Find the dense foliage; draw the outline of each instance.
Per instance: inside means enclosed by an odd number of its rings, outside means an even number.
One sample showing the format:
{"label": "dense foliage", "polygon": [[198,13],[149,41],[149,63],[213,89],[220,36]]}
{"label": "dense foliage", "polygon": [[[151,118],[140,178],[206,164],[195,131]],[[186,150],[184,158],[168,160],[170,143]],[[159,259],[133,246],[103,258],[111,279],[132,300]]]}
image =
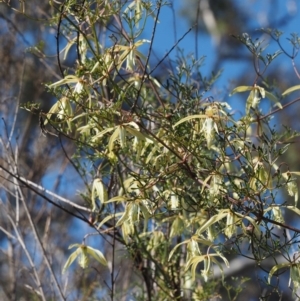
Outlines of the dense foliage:
{"label": "dense foliage", "polygon": [[[300,230],[289,224],[284,218],[287,211],[300,215],[297,205],[298,193],[296,178],[300,172],[288,167],[282,157],[298,134],[290,128],[278,126],[273,120],[276,113],[298,102],[298,98],[283,102],[286,97],[300,88],[296,85],[284,91],[276,90],[264,80],[264,74],[271,63],[280,55],[287,55],[280,47],[281,32],[268,29],[260,31],[270,36],[278,43],[279,50],[272,54],[267,53],[263,40],[253,40],[248,34],[241,34],[235,38],[246,46],[253,57],[256,72],[251,86],[245,85],[234,88],[230,95],[239,94],[243,97],[245,110],[242,116],[224,100],[215,98],[210,91],[219,74],[206,78],[200,73],[204,58],[199,59],[180,51],[175,61],[168,58],[169,52],[152,66],[152,47],[161,11],[168,4],[163,1],[84,1],[80,3],[71,0],[59,5],[54,1],[49,1],[53,12],[52,23],[57,26],[57,57],[62,79],[47,84],[46,88],[57,100],[47,113],[39,109],[39,104],[28,102],[23,106],[34,113],[38,111],[41,131],[48,138],[69,139],[74,146],[74,154],[64,154],[85,183],[85,190],[79,192],[84,202],[80,205],[61,197],[61,208],[88,223],[94,229],[70,247],[72,252],[62,270],[71,274],[82,267],[87,274],[91,265],[110,272],[110,279],[106,287],[93,283],[93,298],[100,298],[98,289],[113,300],[130,294],[134,300],[207,300],[216,296],[220,286],[224,286],[233,301],[241,287],[232,291],[224,280],[233,255],[242,255],[251,259],[266,272],[265,284],[270,286],[270,292],[280,292],[278,281],[283,271],[290,270],[290,285],[296,295],[300,285],[297,249]],[[130,259],[141,278],[136,276],[123,290],[118,283],[118,266],[124,258]],[[35,187],[8,165],[1,168],[22,184]],[[90,246],[87,239],[91,234],[100,236],[106,247],[101,249]],[[295,34],[290,38],[294,51],[291,60],[295,60],[300,44],[300,38]],[[76,47],[76,58],[71,66],[64,68],[61,60],[73,55]],[[147,41],[143,35],[148,22],[153,25],[151,38]],[[155,72],[164,64],[171,66],[163,74]],[[271,268],[264,268],[264,261],[271,262]],[[80,266],[72,267],[77,258]],[[37,288],[36,295],[45,294]],[[239,279],[240,286],[247,279]]]}

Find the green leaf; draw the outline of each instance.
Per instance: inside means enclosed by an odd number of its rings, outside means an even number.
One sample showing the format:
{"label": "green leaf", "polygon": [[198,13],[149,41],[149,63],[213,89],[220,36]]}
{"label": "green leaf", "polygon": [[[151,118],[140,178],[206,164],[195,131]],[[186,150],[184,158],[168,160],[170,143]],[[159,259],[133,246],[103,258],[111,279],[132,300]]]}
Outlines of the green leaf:
{"label": "green leaf", "polygon": [[68,247],[70,248],[68,249],[72,248],[76,246],[78,247],[77,250],[76,250],[71,254],[67,260],[67,261],[64,266],[62,271],[63,275],[65,272],[69,267],[76,259],[81,252],[80,247],[80,245],[78,244],[74,244]]}
{"label": "green leaf", "polygon": [[61,80],[50,85],[47,86],[50,88],[55,88],[65,84],[76,83],[80,82],[82,80],[76,76],[72,75],[68,75],[66,76]]}
{"label": "green leaf", "polygon": [[201,114],[199,115],[191,115],[184,118],[177,122],[173,127],[174,128],[178,126],[180,124],[193,119],[200,118],[207,118],[207,115]]}
{"label": "green leaf", "polygon": [[116,227],[118,227],[124,223],[125,221],[129,219],[129,215],[132,205],[131,203],[126,203],[125,210],[122,215],[121,217],[118,221],[116,225]]}
{"label": "green leaf", "polygon": [[149,143],[150,141],[151,143],[154,142],[150,139],[145,137],[142,133],[132,128],[127,126],[126,128],[125,126],[126,131],[132,135],[140,139],[141,140],[145,140],[147,139]]}
{"label": "green leaf", "polygon": [[142,237],[144,237],[151,236],[151,237],[148,243],[147,247],[147,251],[151,251],[152,250],[154,251],[162,246],[162,244],[166,243],[166,241],[164,233],[161,231],[153,231],[151,232],[143,233],[139,236]]}
{"label": "green leaf", "polygon": [[254,233],[258,238],[261,233],[259,226],[254,219],[248,216],[245,216],[241,214],[237,213],[235,213],[238,217],[247,219],[252,225],[254,228],[253,227],[254,231]]}
{"label": "green leaf", "polygon": [[202,254],[199,247],[198,237],[193,235],[187,244],[187,248],[186,246],[187,252],[187,262],[189,262],[191,258],[195,258],[193,257],[198,256],[202,255]]}
{"label": "green leaf", "polygon": [[[206,281],[208,280],[208,276],[212,274],[212,270],[211,261],[216,264],[217,264],[223,273],[223,269],[221,265],[214,257],[220,257],[225,263],[227,267],[229,267],[229,263],[227,259],[224,256],[217,253],[212,253],[214,254],[208,254],[204,255],[196,256],[192,258],[187,262],[185,271],[186,270],[188,270],[190,266],[192,266],[191,270],[192,274],[192,278],[195,279],[196,273],[196,269],[199,263],[203,262],[204,260],[204,269],[202,270],[202,274]],[[222,272],[222,277],[224,280],[224,276]]]}
{"label": "green leaf", "polygon": [[87,255],[87,246],[83,245],[80,246],[80,251],[78,255],[78,263],[83,269],[87,268],[89,263],[89,259]]}
{"label": "green leaf", "polygon": [[125,241],[127,245],[128,244],[130,236],[131,235],[134,233],[134,227],[133,223],[129,220],[128,219],[123,222],[121,227],[124,241]]}
{"label": "green leaf", "polygon": [[170,237],[174,237],[175,236],[180,235],[184,232],[185,226],[184,220],[183,220],[182,216],[177,216],[174,220],[171,227],[170,233]]}
{"label": "green leaf", "polygon": [[210,226],[224,218],[229,214],[229,210],[225,209],[220,211],[219,214],[217,214],[213,216],[203,225],[197,231],[197,233],[198,235],[207,230]]}
{"label": "green leaf", "polygon": [[125,129],[123,125],[121,125],[117,128],[119,128],[119,136],[120,144],[122,148],[126,147],[126,133]]}
{"label": "green leaf", "polygon": [[[273,218],[275,221],[283,224],[285,221],[283,217],[282,210],[283,209],[279,206],[272,206],[272,210]],[[276,227],[281,228],[281,226],[277,225],[276,226]]]}
{"label": "green leaf", "polygon": [[210,149],[212,145],[213,140],[214,142],[215,132],[219,133],[218,132],[218,129],[216,124],[213,119],[214,118],[206,118],[206,120],[204,122],[203,126],[201,130],[203,132],[206,139],[208,149]]}
{"label": "green leaf", "polygon": [[203,181],[202,186],[201,193],[203,193],[203,192],[207,186],[207,184],[212,177],[212,174],[211,174]]}
{"label": "green leaf", "polygon": [[170,204],[171,210],[177,210],[179,206],[179,199],[177,195],[173,194],[171,194],[170,199]]}
{"label": "green leaf", "polygon": [[296,264],[292,264],[290,270],[290,275],[289,288],[291,285],[291,281],[293,284],[293,290],[297,292],[300,286],[300,264],[298,263]]}
{"label": "green leaf", "polygon": [[295,91],[300,90],[300,85],[295,85],[297,86],[294,86],[288,89],[282,93],[283,98],[284,97],[289,94]]}
{"label": "green leaf", "polygon": [[251,91],[253,88],[253,86],[240,86],[238,87],[237,87],[234,89],[232,91],[229,95],[230,96],[234,95],[236,93],[242,93],[247,91]]}
{"label": "green leaf", "polygon": [[108,146],[109,152],[113,152],[112,151],[114,147],[114,143],[118,138],[120,134],[120,126],[118,126],[115,130],[113,134],[111,136],[109,140]]}
{"label": "green leaf", "polygon": [[205,267],[207,270],[207,266],[210,266],[210,262],[208,256],[206,255],[199,255],[201,256],[196,256],[192,258],[187,262],[185,270],[186,272],[191,266],[192,279],[195,280],[196,276],[196,271],[197,265],[203,261],[205,261]]}
{"label": "green leaf", "polygon": [[246,104],[246,114],[249,115],[251,108],[256,108],[259,103],[260,99],[266,97],[275,103],[278,107],[282,108],[282,106],[279,102],[277,97],[272,94],[273,93],[268,92],[262,87],[256,85],[254,86],[240,86],[234,89],[230,94],[230,96],[231,96],[236,93],[240,93],[248,91],[251,91],[247,99]]}
{"label": "green leaf", "polygon": [[106,203],[108,200],[108,196],[107,191],[101,179],[97,178],[95,179],[94,180],[92,190],[92,197],[91,195],[92,201],[92,210],[94,211],[96,208],[96,199],[98,196],[99,200],[103,203]]}
{"label": "green leaf", "polygon": [[103,136],[107,133],[112,131],[116,128],[115,127],[112,127],[108,128],[102,131],[96,135],[92,138],[92,141],[96,141],[97,139],[102,137]]}
{"label": "green leaf", "polygon": [[268,280],[269,285],[271,280],[271,279],[274,273],[283,268],[287,268],[291,266],[291,264],[289,263],[282,263],[277,265],[276,265],[270,270]]}
{"label": "green leaf", "polygon": [[116,218],[122,215],[124,213],[120,212],[118,213],[111,214],[107,216],[97,225],[97,229],[99,229],[108,221],[114,218]]}
{"label": "green leaf", "polygon": [[100,263],[105,266],[107,266],[107,262],[103,254],[98,250],[88,246],[86,246],[86,253],[90,255]]}
{"label": "green leaf", "polygon": [[258,105],[260,101],[261,97],[260,93],[258,89],[252,89],[252,90],[249,95],[246,102],[246,115],[249,115],[251,110],[251,108],[253,108],[255,109]]}
{"label": "green leaf", "polygon": [[291,174],[295,175],[300,176],[300,172],[294,171],[289,171],[281,174],[286,178],[288,178],[290,174]]}
{"label": "green leaf", "polygon": [[77,248],[69,257],[66,263],[63,268],[62,272],[63,274],[66,270],[75,260],[77,257],[79,265],[83,268],[85,268],[88,266],[89,260],[88,256],[86,255],[90,255],[103,265],[107,267],[107,262],[105,258],[101,252],[100,251],[88,246],[81,244],[73,244],[69,246],[69,249],[74,247],[78,247]]}
{"label": "green leaf", "polygon": [[[177,249],[179,247],[184,244],[186,244],[191,240],[189,239],[187,240],[186,240],[176,245],[172,250],[169,255],[168,260],[169,262],[172,257],[174,253]],[[211,242],[210,243],[211,245]]]}
{"label": "green leaf", "polygon": [[117,202],[128,201],[128,198],[124,196],[116,196],[110,199],[105,203],[108,203]]}
{"label": "green leaf", "polygon": [[63,51],[64,51],[64,55],[63,60],[65,60],[67,56],[69,51],[74,44],[76,43],[77,39],[77,37],[76,37],[73,39],[69,40],[67,45],[66,46]]}
{"label": "green leaf", "polygon": [[178,247],[184,244],[189,244],[192,240],[196,241],[201,244],[208,246],[211,246],[212,244],[212,242],[211,241],[200,238],[199,239],[197,235],[192,236],[190,239],[189,239],[182,242],[176,245],[172,250],[169,255],[168,259],[169,261]]}
{"label": "green leaf", "polygon": [[299,215],[300,218],[300,209],[296,208],[298,207],[292,206],[282,206],[284,207],[295,212],[298,216]]}
{"label": "green leaf", "polygon": [[[220,268],[222,276],[222,281],[224,284],[224,275],[223,268],[219,261],[217,261],[212,255],[211,260],[212,261]],[[223,256],[219,254],[219,256],[222,260],[223,259],[224,262],[228,269],[229,267],[229,263],[227,259]],[[215,255],[218,256],[218,254]]]}
{"label": "green leaf", "polygon": [[227,215],[226,227],[224,232],[227,237],[230,238],[235,234],[236,234],[237,224],[238,223],[240,222],[240,219],[237,219],[237,217],[233,212],[229,212]]}
{"label": "green leaf", "polygon": [[265,94],[266,98],[267,98],[273,102],[274,102],[276,106],[282,109],[282,107],[281,103],[280,103],[278,98],[274,95],[271,93],[267,91],[265,91]]}

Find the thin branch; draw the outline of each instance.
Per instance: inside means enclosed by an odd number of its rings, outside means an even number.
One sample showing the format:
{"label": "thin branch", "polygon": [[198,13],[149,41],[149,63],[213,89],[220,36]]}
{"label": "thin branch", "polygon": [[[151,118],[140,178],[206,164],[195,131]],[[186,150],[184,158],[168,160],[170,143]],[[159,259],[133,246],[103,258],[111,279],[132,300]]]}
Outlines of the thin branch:
{"label": "thin branch", "polygon": [[49,260],[44,247],[38,234],[35,224],[34,224],[26,202],[21,189],[19,185],[18,186],[18,191],[20,195],[20,199],[22,203],[26,213],[29,222],[36,240],[42,251],[43,257],[46,264],[49,272],[57,290],[59,293],[61,300],[66,300],[59,285],[58,281],[55,275],[52,267]]}
{"label": "thin branch", "polygon": [[[11,172],[6,168],[2,165],[0,165],[0,170],[2,169],[3,170],[7,173],[14,178],[16,178],[21,183],[27,187],[36,194],[38,195],[56,207],[77,218],[86,222],[87,223],[89,223],[87,219],[75,214],[69,210],[53,201],[45,195],[40,192],[39,190],[41,190],[51,195],[68,204],[74,208],[82,210],[89,212],[91,212],[91,210],[85,207],[80,206],[64,198],[63,198],[56,194],[48,190],[41,186],[15,174]],[[37,189],[34,188],[36,187]]]}
{"label": "thin branch", "polygon": [[152,33],[150,41],[150,45],[148,51],[148,55],[147,55],[145,64],[142,77],[142,81],[136,96],[135,100],[131,109],[131,112],[133,112],[137,104],[142,88],[145,81],[146,80],[147,68],[150,58],[152,50],[154,40],[155,36],[158,19],[160,13],[162,2],[161,0],[157,3],[158,8],[157,9],[157,13],[155,19],[154,25],[152,31]]}
{"label": "thin branch", "polygon": [[260,117],[259,116],[259,120],[262,120],[278,112],[283,110],[284,109],[297,102],[300,101],[300,98],[298,98],[284,105],[280,108],[276,109],[273,111],[267,114]]}
{"label": "thin branch", "polygon": [[27,248],[17,228],[17,227],[12,219],[8,214],[7,216],[11,223],[17,236],[18,241],[20,244],[25,253],[30,265],[33,272],[35,276],[35,279],[37,283],[37,285],[40,291],[40,294],[39,294],[43,301],[46,301],[46,298],[43,289],[42,284],[40,281],[40,279],[35,265]]}
{"label": "thin branch", "polygon": [[69,205],[74,208],[76,208],[80,210],[85,211],[90,213],[93,212],[92,210],[86,207],[81,206],[65,198],[64,198],[57,194],[44,188],[44,187],[33,182],[23,177],[16,177],[17,179],[23,183],[28,185],[30,187],[34,187],[43,192],[50,195],[55,198]]}
{"label": "thin branch", "polygon": [[150,76],[160,65],[170,54],[175,48],[191,31],[197,24],[194,24],[193,26],[188,29],[185,33],[172,47],[163,57],[156,65],[151,71],[148,75]]}
{"label": "thin branch", "polygon": [[56,42],[56,52],[58,65],[62,76],[64,77],[64,75],[60,59],[60,45],[59,41],[60,35],[60,28],[62,23],[62,19],[64,14],[63,12],[64,10],[64,5],[66,4],[62,4],[61,6],[59,18],[57,29]]}

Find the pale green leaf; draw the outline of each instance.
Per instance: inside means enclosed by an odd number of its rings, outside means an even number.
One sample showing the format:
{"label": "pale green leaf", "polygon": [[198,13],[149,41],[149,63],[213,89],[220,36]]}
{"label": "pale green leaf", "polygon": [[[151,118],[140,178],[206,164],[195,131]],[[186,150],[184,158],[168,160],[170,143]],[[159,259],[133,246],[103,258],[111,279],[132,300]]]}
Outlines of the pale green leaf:
{"label": "pale green leaf", "polygon": [[277,265],[276,265],[270,270],[268,280],[269,285],[270,284],[271,279],[274,273],[283,268],[286,268],[291,266],[291,264],[289,263],[282,263]]}
{"label": "pale green leaf", "polygon": [[68,41],[68,42],[65,48],[64,49],[64,53],[63,60],[65,60],[67,56],[69,51],[73,45],[77,42],[77,37],[73,39]]}
{"label": "pale green leaf", "polygon": [[123,222],[121,227],[122,231],[123,237],[126,243],[128,244],[128,242],[131,234],[132,235],[134,232],[134,226],[131,221],[127,219]]}
{"label": "pale green leaf", "polygon": [[298,194],[298,186],[295,181],[291,181],[287,183],[286,186],[288,193],[290,196],[294,196],[295,206],[297,206],[299,192]]}
{"label": "pale green leaf", "polygon": [[254,231],[254,233],[258,238],[261,233],[259,226],[254,219],[248,216],[243,215],[236,212],[235,214],[241,218],[244,218],[248,220],[254,228],[253,227]]}
{"label": "pale green leaf", "polygon": [[154,232],[150,232],[144,233],[148,235],[150,234],[151,236],[151,238],[147,246],[147,249],[148,251],[155,250],[160,247],[161,247],[162,244],[166,243],[166,241],[164,233],[161,231],[152,231]]}
{"label": "pale green leaf", "polygon": [[[130,127],[126,127],[126,129],[125,127],[126,131],[133,135],[142,140],[146,140],[146,138],[143,134],[136,130]],[[153,142],[152,140],[148,138],[149,142]]]}
{"label": "pale green leaf", "polygon": [[81,245],[80,249],[81,251],[78,256],[78,263],[83,269],[87,268],[89,263],[89,259],[87,255],[87,246],[83,245]]}
{"label": "pale green leaf", "polygon": [[282,107],[281,103],[280,103],[278,98],[274,95],[271,93],[267,91],[265,91],[265,94],[266,98],[267,98],[273,102],[274,102],[276,106],[282,109]]}
{"label": "pale green leaf", "polygon": [[224,218],[229,214],[229,211],[227,210],[222,210],[220,213],[213,216],[203,225],[197,230],[197,234],[200,234],[208,229],[210,226]]}
{"label": "pale green leaf", "polygon": [[70,249],[71,249],[75,247],[80,247],[81,245],[82,244],[74,243],[76,244],[72,244],[67,248]]}
{"label": "pale green leaf", "polygon": [[283,97],[295,91],[300,90],[300,85],[295,85],[297,86],[294,86],[288,89],[282,93],[282,95]]}
{"label": "pale green leaf", "polygon": [[[273,218],[276,222],[283,223],[285,222],[283,216],[282,212],[282,208],[279,207],[281,206],[272,206],[272,210]],[[275,225],[279,228],[282,228],[278,225]]]}
{"label": "pale green leaf", "polygon": [[184,244],[188,243],[190,240],[189,238],[188,240],[186,240],[176,245],[171,251],[168,258],[168,260],[169,262],[174,253],[177,249],[179,247]]}
{"label": "pale green leaf", "polygon": [[53,114],[57,114],[60,110],[60,104],[58,100],[50,109],[48,113],[46,115],[46,121],[45,119],[44,124],[45,126],[48,122],[48,120],[50,120]]}
{"label": "pale green leaf", "polygon": [[224,232],[227,237],[230,238],[235,234],[236,234],[237,223],[237,219],[236,215],[232,212],[230,212],[227,214],[227,218],[225,232]]}
{"label": "pale green leaf", "polygon": [[178,209],[179,205],[179,199],[177,195],[173,194],[172,194],[170,198],[170,204],[171,210],[175,210]]}
{"label": "pale green leaf", "polygon": [[[86,112],[84,112],[80,114],[73,117],[71,121],[75,121],[76,120],[84,117],[88,117],[92,115],[91,114]],[[80,128],[76,129],[79,130],[79,129]]]}
{"label": "pale green leaf", "polygon": [[102,137],[103,136],[107,133],[112,131],[116,128],[115,127],[112,127],[108,128],[102,131],[93,137],[92,140],[93,141],[97,140],[97,139]]}
{"label": "pale green leaf", "polygon": [[123,125],[122,125],[118,127],[119,129],[119,136],[120,144],[122,148],[126,147],[126,133],[125,129]]}
{"label": "pale green leaf", "polygon": [[259,91],[261,98],[263,98],[264,99],[266,94],[265,89],[262,87],[255,85],[254,88],[255,89],[258,91]]}
{"label": "pale green leaf", "polygon": [[193,238],[192,239],[196,241],[201,244],[205,245],[210,246],[212,245],[211,241],[200,238],[196,235],[195,235],[191,237]]}
{"label": "pale green leaf", "polygon": [[128,198],[124,196],[116,196],[110,199],[105,203],[108,203],[117,202],[128,201]]}
{"label": "pale green leaf", "polygon": [[201,256],[196,256],[192,258],[187,262],[185,270],[186,272],[192,265],[191,269],[192,279],[195,280],[196,276],[196,269],[199,263],[203,262],[201,261],[206,261],[205,266],[206,264],[206,269],[208,265],[209,266],[208,260],[209,260],[207,255],[199,255]]}
{"label": "pale green leaf", "polygon": [[117,213],[111,214],[107,216],[101,221],[97,227],[97,229],[100,229],[105,223],[111,219],[116,218],[122,215],[124,213],[121,212]]}
{"label": "pale green leaf", "polygon": [[[204,267],[201,271],[201,274],[204,279],[205,282],[207,282],[210,276],[213,276],[213,272],[211,268],[211,258],[212,257],[208,256],[207,257],[204,261]],[[194,273],[195,273],[196,265],[195,265],[194,269]]]}
{"label": "pale green leaf", "polygon": [[128,126],[129,125],[139,131],[139,127],[137,123],[133,121],[131,121],[131,122],[123,124],[124,126]]}
{"label": "pale green leaf", "polygon": [[129,219],[129,215],[130,211],[132,208],[132,204],[130,203],[126,203],[125,210],[123,213],[122,217],[119,219],[116,225],[116,227],[118,227],[124,223],[125,221]]}
{"label": "pale green leaf", "polygon": [[[222,281],[224,284],[224,275],[223,268],[219,261],[217,260],[213,257],[211,257],[211,261],[212,261],[220,268],[222,276]],[[228,269],[229,267],[229,263],[227,259],[223,256],[219,255],[219,257],[223,259],[224,262],[227,267]],[[217,253],[216,255],[218,256]]]}
{"label": "pale green leaf", "polygon": [[[144,233],[147,230],[148,224],[149,219],[152,213],[151,210],[147,204],[147,202],[146,200],[142,200],[138,207],[138,205],[136,205],[139,211],[140,212],[142,213],[144,220]],[[133,220],[132,222],[134,222]]]}
{"label": "pale green leaf", "polygon": [[287,179],[288,178],[290,174],[294,174],[295,175],[300,176],[300,172],[294,171],[295,172],[291,171],[287,171],[289,172],[282,173],[282,177],[283,176]]}
{"label": "pale green leaf", "polygon": [[184,118],[177,122],[173,127],[174,128],[178,126],[180,124],[193,119],[199,118],[203,119],[201,118],[207,118],[207,115],[201,114],[199,115],[191,115]]}
{"label": "pale green leaf", "polygon": [[203,193],[204,189],[207,188],[207,184],[211,178],[213,176],[211,175],[210,175],[203,181],[202,186],[201,193]]}
{"label": "pale green leaf", "polygon": [[91,255],[94,258],[100,263],[105,266],[107,266],[107,262],[103,254],[98,250],[88,246],[87,245],[86,250],[87,254]]}
{"label": "pale green leaf", "polygon": [[61,80],[50,85],[47,86],[50,88],[55,88],[65,84],[76,83],[80,82],[80,78],[76,77],[78,76],[70,75],[65,76],[62,80]]}
{"label": "pale green leaf", "polygon": [[290,270],[290,276],[289,287],[291,286],[291,282],[293,283],[293,287],[294,291],[297,291],[299,289],[300,285],[300,264],[298,263],[296,264],[292,264]]}
{"label": "pale green leaf", "polygon": [[209,275],[212,275],[211,262],[211,261],[219,266],[219,267],[222,272],[222,279],[224,280],[223,268],[219,262],[214,258],[216,257],[220,257],[224,262],[227,267],[229,267],[229,263],[227,259],[223,256],[217,253],[212,253],[214,254],[208,254],[204,255],[196,256],[192,258],[187,262],[185,271],[186,269],[187,271],[191,265],[192,267],[191,271],[192,275],[192,278],[195,279],[196,273],[196,269],[199,263],[203,262],[204,260],[204,267],[202,271],[202,275],[205,279],[206,282],[207,281]]}
{"label": "pale green leaf", "polygon": [[181,235],[185,229],[185,225],[182,217],[181,216],[177,216],[174,220],[171,227],[170,233],[170,237],[175,237],[173,236]]}
{"label": "pale green leaf", "polygon": [[283,206],[286,208],[293,211],[298,215],[299,215],[300,218],[300,209],[296,208],[298,207],[292,206]]}
{"label": "pale green leaf", "polygon": [[111,136],[109,140],[108,146],[109,152],[113,152],[112,151],[114,147],[114,142],[118,139],[120,130],[120,126],[119,125]]}
{"label": "pale green leaf", "polygon": [[98,196],[99,200],[103,203],[106,203],[108,199],[108,196],[107,191],[101,179],[97,178],[93,181],[92,193],[91,197],[92,201],[92,210],[94,211],[96,208],[96,199]]}
{"label": "pale green leaf", "polygon": [[158,145],[154,146],[148,155],[145,162],[147,164],[152,160],[154,155],[159,149],[157,146]]}
{"label": "pale green leaf", "polygon": [[189,244],[191,241],[192,240],[196,241],[201,244],[208,246],[211,246],[212,245],[211,241],[200,238],[197,238],[199,237],[195,235],[191,237],[191,238],[180,243],[175,246],[170,253],[169,256],[168,260],[170,260],[174,253],[178,247],[184,244]]}
{"label": "pale green leaf", "polygon": [[76,259],[81,252],[80,245],[76,244],[69,246],[69,249],[75,246],[79,247],[76,249],[78,250],[76,250],[71,254],[67,260],[67,261],[64,266],[62,271],[63,275],[65,272]]}
{"label": "pale green leaf", "polygon": [[230,94],[228,95],[230,96],[234,95],[236,93],[240,93],[248,91],[251,91],[253,88],[253,86],[241,86],[234,88]]}
{"label": "pale green leaf", "polygon": [[253,88],[248,97],[246,103],[246,115],[249,115],[251,110],[251,108],[253,108],[255,109],[258,105],[260,101],[261,97],[260,93],[258,89]]}
{"label": "pale green leaf", "polygon": [[204,135],[206,139],[208,149],[210,149],[212,147],[212,143],[214,139],[215,133],[216,131],[218,134],[218,129],[215,122],[214,122],[213,118],[206,118],[206,119],[203,124],[203,126],[201,130],[201,132],[204,132]]}

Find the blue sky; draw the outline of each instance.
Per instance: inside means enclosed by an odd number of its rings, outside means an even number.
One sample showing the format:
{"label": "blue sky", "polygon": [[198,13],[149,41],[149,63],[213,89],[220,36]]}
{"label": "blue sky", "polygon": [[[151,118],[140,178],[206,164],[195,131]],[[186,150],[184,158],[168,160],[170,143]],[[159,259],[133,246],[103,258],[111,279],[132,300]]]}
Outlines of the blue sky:
{"label": "blue sky", "polygon": [[[187,20],[180,16],[180,10],[184,5],[188,5],[189,1],[175,0],[173,2],[176,19],[174,23],[172,10],[168,7],[163,7],[160,13],[159,19],[160,23],[158,24],[153,46],[156,56],[161,57],[172,48],[175,42],[174,31],[173,25],[176,24],[176,28],[177,40],[181,38],[190,28]],[[300,26],[299,15],[299,11],[297,11],[297,3],[293,0],[288,0],[284,1],[272,1],[278,3],[278,10],[276,10],[276,20],[281,18],[287,14],[290,18],[285,26],[278,28],[285,33],[282,39],[283,45],[288,49],[292,49],[289,43],[286,39],[291,33],[299,31]],[[218,50],[218,46],[214,41],[214,37],[202,33],[198,38],[198,57],[205,56],[205,63],[202,69],[203,75],[208,75],[213,71],[212,69]],[[264,10],[270,13],[267,9],[273,5],[268,1],[258,1],[244,0],[242,8],[248,12],[252,18],[251,27],[259,29],[268,27],[268,21]],[[228,86],[229,82],[237,78],[244,72],[247,65],[238,61],[231,60],[222,65],[223,72],[221,77],[218,81],[216,86],[222,89]],[[191,53],[195,53],[195,32],[193,30],[177,45],[184,50],[186,54]],[[266,52],[272,53],[279,49],[278,45],[266,35],[260,34],[265,41],[265,45],[270,44]],[[273,63],[282,65],[283,70],[291,70],[292,66],[290,60],[283,55]],[[152,31],[153,21],[150,21],[144,38],[150,39]],[[245,85],[250,84],[255,77],[253,68],[249,73],[251,79]],[[170,55],[171,58],[175,58],[177,52],[174,50]],[[235,1],[240,5],[241,1]]]}

